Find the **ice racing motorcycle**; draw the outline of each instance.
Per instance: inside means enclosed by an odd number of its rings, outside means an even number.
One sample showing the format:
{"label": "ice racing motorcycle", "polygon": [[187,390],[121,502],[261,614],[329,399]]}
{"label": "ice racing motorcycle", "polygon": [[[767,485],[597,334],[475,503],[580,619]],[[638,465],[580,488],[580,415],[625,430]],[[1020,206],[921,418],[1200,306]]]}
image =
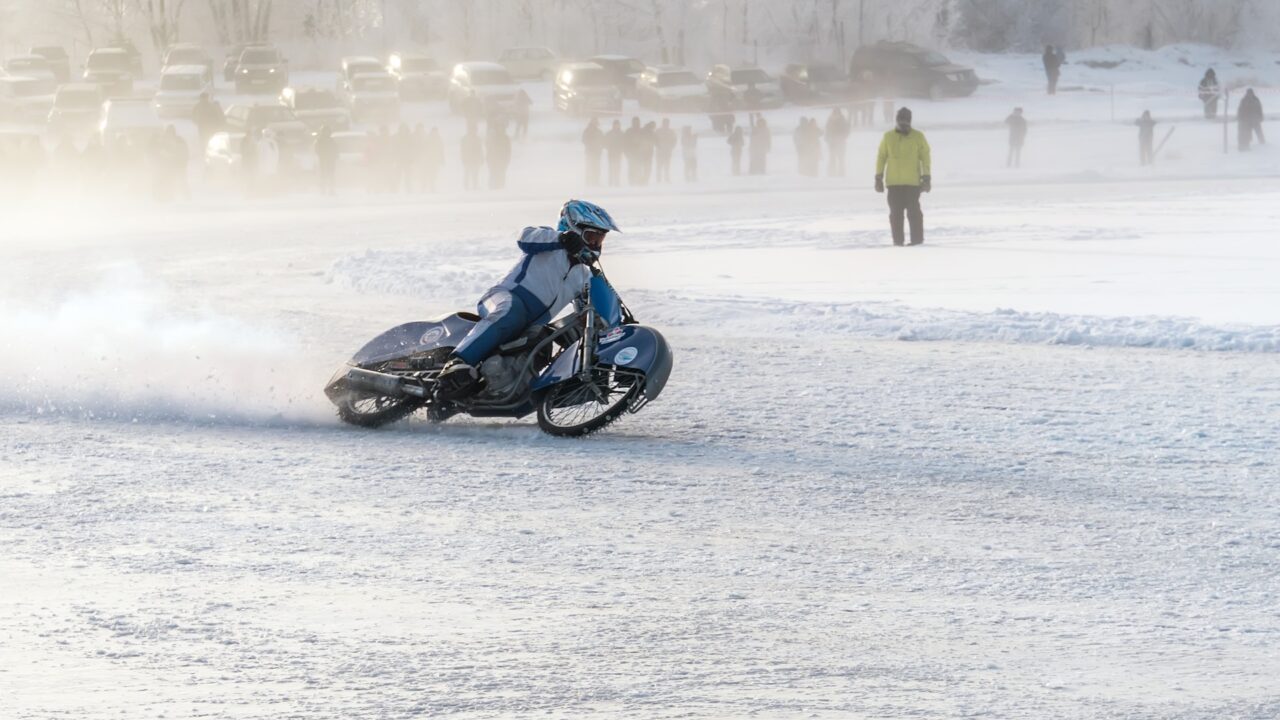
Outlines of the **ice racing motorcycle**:
{"label": "ice racing motorcycle", "polygon": [[539,428],[552,436],[582,436],[600,429],[627,413],[637,412],[662,392],[672,369],[674,356],[659,331],[637,323],[600,271],[596,271],[574,301],[573,311],[547,325],[537,325],[502,346],[479,366],[482,384],[478,392],[464,399],[447,401],[437,397],[437,379],[453,349],[481,319],[471,312],[457,312],[434,321],[413,322],[394,327],[366,344],[331,378],[324,392],[336,406],[342,421],[367,428],[393,423],[423,409],[431,422],[441,422],[458,413],[479,417],[523,417],[536,411]]}

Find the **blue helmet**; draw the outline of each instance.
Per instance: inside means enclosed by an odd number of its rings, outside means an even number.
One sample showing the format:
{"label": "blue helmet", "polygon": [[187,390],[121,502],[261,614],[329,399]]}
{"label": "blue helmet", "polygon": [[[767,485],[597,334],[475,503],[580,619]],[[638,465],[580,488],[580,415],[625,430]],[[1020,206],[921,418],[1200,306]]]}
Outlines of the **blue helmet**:
{"label": "blue helmet", "polygon": [[586,201],[571,199],[564,204],[560,216],[560,220],[557,228],[559,232],[573,231],[581,235],[585,229],[593,229],[607,232],[612,231],[621,232],[607,211],[598,205]]}

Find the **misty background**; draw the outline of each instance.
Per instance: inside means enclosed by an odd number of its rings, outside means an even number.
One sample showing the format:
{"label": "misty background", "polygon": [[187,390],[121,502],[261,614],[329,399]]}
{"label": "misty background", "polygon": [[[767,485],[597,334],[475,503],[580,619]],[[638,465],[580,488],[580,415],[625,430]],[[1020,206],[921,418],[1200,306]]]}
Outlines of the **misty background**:
{"label": "misty background", "polygon": [[1275,49],[1280,41],[1280,4],[1269,0],[801,0],[782,2],[763,0],[0,0],[0,50],[12,55],[34,44],[68,44],[77,59],[93,48],[129,40],[154,61],[161,49],[179,40],[207,45],[269,40],[288,48],[296,65],[328,65],[344,54],[412,46],[451,59],[489,57],[514,44],[544,44],[567,56],[611,52],[636,55],[645,59],[698,66],[716,62],[845,61],[857,46],[881,40],[906,40],[934,47],[992,52],[1035,50],[1048,43],[1075,49],[1115,43],[1150,49],[1173,43],[1201,43],[1227,48]]}

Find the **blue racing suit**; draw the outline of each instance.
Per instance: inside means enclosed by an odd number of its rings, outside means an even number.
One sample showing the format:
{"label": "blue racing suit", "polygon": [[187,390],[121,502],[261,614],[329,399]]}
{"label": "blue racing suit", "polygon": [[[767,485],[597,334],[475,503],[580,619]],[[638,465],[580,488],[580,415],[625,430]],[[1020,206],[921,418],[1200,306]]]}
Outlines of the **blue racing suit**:
{"label": "blue racing suit", "polygon": [[476,309],[482,319],[456,347],[454,354],[469,365],[476,366],[503,344],[517,338],[533,325],[547,323],[569,305],[592,276],[588,266],[571,262],[568,253],[560,242],[558,231],[548,227],[526,227],[521,233],[517,243],[524,256],[504,279],[485,293]]}

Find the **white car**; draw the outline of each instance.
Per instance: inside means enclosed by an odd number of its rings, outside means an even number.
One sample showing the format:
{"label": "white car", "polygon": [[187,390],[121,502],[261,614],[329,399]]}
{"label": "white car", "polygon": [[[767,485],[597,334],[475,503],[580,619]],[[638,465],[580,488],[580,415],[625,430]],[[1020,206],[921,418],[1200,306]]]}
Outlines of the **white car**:
{"label": "white car", "polygon": [[124,99],[114,98],[103,103],[99,131],[101,142],[104,147],[109,147],[125,138],[137,141],[146,141],[155,135],[163,131],[164,127],[155,113],[151,101],[139,99]]}
{"label": "white car", "polygon": [[674,66],[647,67],[637,81],[637,97],[642,108],[660,111],[705,111],[709,105],[709,94],[704,81],[687,69]]}
{"label": "white car", "polygon": [[159,87],[153,99],[157,115],[162,118],[189,118],[202,93],[212,95],[214,91],[212,71],[208,65],[180,65],[167,67],[162,71],[159,82]]}
{"label": "white car", "polygon": [[372,122],[393,122],[399,119],[400,107],[399,87],[395,78],[385,71],[375,73],[357,73],[344,86],[344,96],[347,106],[356,120]]}
{"label": "white car", "polygon": [[55,89],[53,80],[44,78],[22,77],[0,77],[0,120],[22,123],[45,123],[54,104]]}
{"label": "white car", "polygon": [[57,132],[64,131],[90,131],[95,129],[100,119],[103,98],[100,86],[89,83],[63,84],[57,88],[52,107],[48,115],[48,123],[50,128]]}
{"label": "white car", "polygon": [[513,106],[519,87],[505,67],[493,62],[474,61],[456,64],[451,74],[448,99],[450,109],[457,113],[463,111],[466,105],[478,100],[483,111],[487,112],[497,108],[509,109]]}
{"label": "white car", "polygon": [[332,131],[347,130],[351,125],[351,112],[332,91],[315,88],[303,88],[287,87],[281,94],[280,103],[293,111],[298,120],[302,121],[312,132],[317,131],[323,126],[328,126]]}
{"label": "white car", "polygon": [[560,61],[552,51],[545,47],[518,47],[504,50],[498,61],[513,77],[525,79],[551,79]]}
{"label": "white car", "polygon": [[58,82],[56,74],[49,61],[44,57],[33,55],[12,57],[4,64],[4,70],[8,75],[16,77],[28,77],[47,81],[55,86]]}

